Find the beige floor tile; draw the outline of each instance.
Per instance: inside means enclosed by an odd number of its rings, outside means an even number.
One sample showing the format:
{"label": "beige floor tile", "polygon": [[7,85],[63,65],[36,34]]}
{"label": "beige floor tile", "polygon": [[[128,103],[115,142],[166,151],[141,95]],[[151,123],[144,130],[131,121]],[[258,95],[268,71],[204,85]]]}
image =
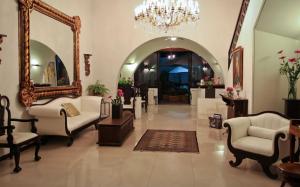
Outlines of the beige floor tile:
{"label": "beige floor tile", "polygon": [[[159,106],[150,106],[148,113],[142,113],[142,119],[134,121],[135,129],[129,136],[121,147],[99,146],[96,143],[98,139],[97,131],[92,127],[87,129],[78,135],[71,147],[66,147],[66,139],[58,139],[50,140],[47,145],[42,146],[41,151],[42,160],[39,162],[33,162],[34,149],[29,149],[21,154],[21,167],[24,169],[18,174],[11,174],[14,164],[13,160],[7,160],[0,162],[0,187],[36,187],[88,187],[196,187],[245,187],[249,186],[262,187],[275,187],[280,186],[280,180],[272,180],[266,177],[261,170],[260,166],[254,161],[245,159],[239,168],[231,168],[228,163],[233,157],[227,148],[226,141],[227,137],[224,130],[212,129],[208,127],[208,119],[197,119],[196,108],[186,105],[161,105]],[[133,151],[133,149],[147,129],[192,130],[197,131],[197,137],[201,154],[189,153],[153,152],[145,152]]]}

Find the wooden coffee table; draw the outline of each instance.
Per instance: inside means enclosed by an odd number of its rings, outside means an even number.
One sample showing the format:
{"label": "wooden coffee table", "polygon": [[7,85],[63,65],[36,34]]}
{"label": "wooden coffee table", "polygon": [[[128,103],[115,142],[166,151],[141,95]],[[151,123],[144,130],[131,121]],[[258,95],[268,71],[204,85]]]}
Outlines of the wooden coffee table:
{"label": "wooden coffee table", "polygon": [[113,119],[110,117],[105,119],[98,124],[97,123],[98,135],[98,145],[111,146],[121,146],[124,141],[129,134],[134,128],[133,123],[134,116],[132,112],[126,111],[127,112],[123,112],[123,114],[122,118],[118,119]]}

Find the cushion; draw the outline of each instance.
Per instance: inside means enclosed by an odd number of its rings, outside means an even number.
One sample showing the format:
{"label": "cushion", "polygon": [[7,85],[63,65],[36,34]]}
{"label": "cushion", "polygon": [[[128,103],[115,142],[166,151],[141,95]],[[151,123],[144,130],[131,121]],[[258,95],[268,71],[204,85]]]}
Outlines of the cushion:
{"label": "cushion", "polygon": [[267,156],[272,156],[273,154],[273,141],[268,139],[261,138],[250,136],[246,136],[248,137],[243,137],[233,142],[233,144],[232,144],[234,148],[249,152]]}
{"label": "cushion", "polygon": [[80,113],[75,106],[71,103],[65,103],[61,104],[61,105],[65,110],[67,114],[68,117],[72,117],[80,115]]}
{"label": "cushion", "polygon": [[271,129],[263,128],[255,126],[250,126],[248,129],[248,134],[249,136],[253,136],[257,137],[271,140],[273,139],[275,134],[276,134],[276,131]]}
{"label": "cushion", "polygon": [[[13,136],[13,142],[14,144],[18,144],[23,142],[34,138],[38,136],[37,134],[33,133],[20,132],[16,132],[12,134]],[[2,135],[4,136],[0,136],[0,144],[5,144],[9,143],[7,141],[7,135]]]}

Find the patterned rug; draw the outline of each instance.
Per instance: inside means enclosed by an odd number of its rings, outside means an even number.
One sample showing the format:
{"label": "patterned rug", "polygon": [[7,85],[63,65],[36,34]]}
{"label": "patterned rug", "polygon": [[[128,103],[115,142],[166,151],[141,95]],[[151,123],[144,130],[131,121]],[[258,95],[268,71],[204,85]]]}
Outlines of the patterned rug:
{"label": "patterned rug", "polygon": [[186,152],[199,153],[198,142],[197,143],[196,131],[188,131],[166,130],[147,130],[140,140],[136,146],[135,145],[134,151],[154,151],[175,152]]}

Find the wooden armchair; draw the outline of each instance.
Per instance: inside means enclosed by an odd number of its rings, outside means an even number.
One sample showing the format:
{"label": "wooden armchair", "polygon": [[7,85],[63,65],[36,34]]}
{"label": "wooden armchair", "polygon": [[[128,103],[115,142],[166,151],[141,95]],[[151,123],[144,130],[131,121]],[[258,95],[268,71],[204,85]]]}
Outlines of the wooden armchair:
{"label": "wooden armchair", "polygon": [[[36,133],[37,130],[35,126],[36,119],[17,119],[11,118],[10,105],[9,99],[5,96],[0,96],[0,148],[9,148],[10,150],[9,156],[12,160],[13,156],[15,160],[15,167],[13,171],[16,173],[20,171],[21,171],[21,167],[19,166],[20,156],[20,151],[21,151],[25,148],[31,144],[35,144],[35,155],[34,160],[38,162],[41,158],[38,154],[40,147],[40,138]],[[14,126],[10,124],[12,123],[10,122],[27,122],[31,123],[31,131],[33,132],[13,132]]]}
{"label": "wooden armchair", "polygon": [[148,108],[148,86],[145,84],[144,84],[140,86],[140,95],[142,99],[142,106],[145,107],[145,112],[147,112]]}
{"label": "wooden armchair", "polygon": [[131,111],[133,113],[134,117],[134,119],[136,118],[135,115],[135,105],[136,97],[135,99],[136,93],[136,92],[135,88],[130,87],[126,87],[124,90],[124,98],[122,99],[123,101],[122,100],[123,106],[123,110],[126,111]]}

